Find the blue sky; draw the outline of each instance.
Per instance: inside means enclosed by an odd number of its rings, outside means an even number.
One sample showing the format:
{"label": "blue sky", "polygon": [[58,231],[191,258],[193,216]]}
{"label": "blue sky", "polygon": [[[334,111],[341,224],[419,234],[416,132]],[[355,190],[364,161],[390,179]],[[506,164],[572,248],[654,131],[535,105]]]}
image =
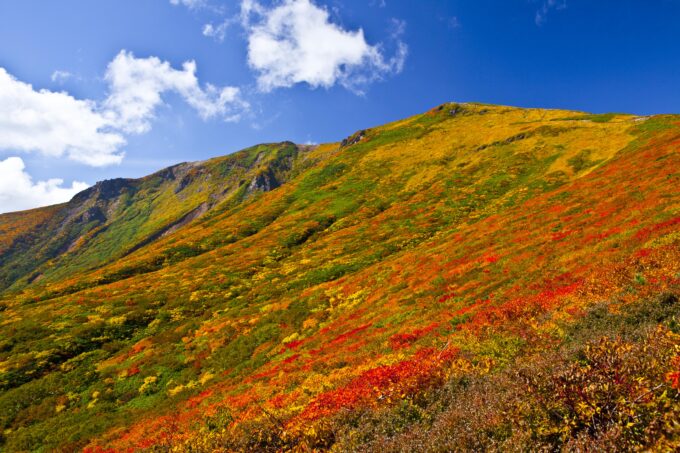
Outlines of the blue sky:
{"label": "blue sky", "polygon": [[596,112],[680,113],[680,0],[400,0],[0,0],[0,213],[68,200],[77,190],[104,178],[142,176],[174,163],[227,154],[257,143],[290,140],[302,143],[337,141],[359,129],[412,115],[447,101],[471,101],[532,107],[563,108]]}

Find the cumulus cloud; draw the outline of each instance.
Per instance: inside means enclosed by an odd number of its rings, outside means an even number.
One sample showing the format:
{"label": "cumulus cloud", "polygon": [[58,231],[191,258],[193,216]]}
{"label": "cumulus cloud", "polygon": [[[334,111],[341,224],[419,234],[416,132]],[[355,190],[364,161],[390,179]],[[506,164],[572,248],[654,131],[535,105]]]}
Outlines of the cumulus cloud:
{"label": "cumulus cloud", "polygon": [[51,179],[34,183],[31,177],[25,170],[25,165],[22,159],[18,157],[10,157],[0,162],[0,213],[9,212],[56,204],[68,201],[77,193],[87,188],[87,184],[80,182],[73,182],[70,187],[64,186],[64,181],[60,179]]}
{"label": "cumulus cloud", "polygon": [[230,86],[219,88],[209,84],[202,88],[196,76],[196,64],[193,60],[185,62],[180,70],[172,68],[170,64],[155,57],[137,58],[130,52],[121,51],[109,65],[105,77],[110,86],[110,94],[104,104],[105,114],[107,118],[115,127],[128,133],[144,133],[151,128],[150,122],[157,107],[162,104],[162,94],[169,91],[178,93],[204,120],[218,116],[228,121],[234,121],[238,119],[242,111],[247,108],[247,103],[241,99],[239,88]]}
{"label": "cumulus cloud", "polygon": [[308,0],[286,0],[274,7],[269,8],[254,0],[243,0],[241,4],[241,18],[248,38],[248,65],[257,72],[257,82],[261,91],[266,92],[282,87],[290,87],[299,83],[305,83],[314,88],[321,87],[328,88],[338,84],[358,93],[366,84],[402,70],[407,53],[407,46],[397,39],[395,54],[387,58],[380,44],[370,45],[366,40],[362,29],[346,30],[331,21],[329,12]]}
{"label": "cumulus cloud", "polygon": [[540,26],[544,24],[547,20],[547,18],[551,10],[564,10],[567,6],[567,0],[545,0],[537,11],[535,17],[535,21],[536,25]]}
{"label": "cumulus cloud", "polygon": [[[239,89],[235,87],[218,87],[208,84],[201,86],[196,75],[196,62],[186,61],[180,69],[173,68],[170,64],[155,57],[137,58],[130,52],[121,51],[108,66],[105,77],[108,87],[108,96],[101,102],[85,99],[77,99],[68,93],[34,89],[30,84],[18,80],[0,66],[0,151],[34,153],[54,158],[64,157],[77,162],[96,167],[120,163],[123,159],[127,135],[144,133],[149,130],[157,109],[163,102],[163,95],[168,92],[177,92],[203,119],[218,118],[227,121],[235,121],[250,107],[241,98]],[[82,183],[74,183],[72,187],[63,187],[63,181],[56,179],[34,183],[24,169],[23,161],[16,156],[1,162],[0,181],[0,210],[21,209],[64,201],[84,187]],[[67,79],[66,74],[58,71],[52,76],[55,81]]]}
{"label": "cumulus cloud", "polygon": [[109,96],[102,102],[77,99],[65,92],[53,92],[45,89],[36,90],[29,84],[17,80],[4,69],[0,67],[0,151],[37,152],[50,157],[67,157],[72,160],[92,166],[102,166],[120,163],[124,156],[122,148],[126,143],[125,134],[139,134],[149,131],[156,110],[162,103],[162,95],[167,92],[176,92],[204,119],[219,117],[227,121],[235,121],[248,106],[240,97],[240,89],[233,87],[219,88],[209,84],[201,87],[196,76],[196,64],[192,61],[185,62],[181,69],[173,69],[170,64],[155,57],[137,59],[131,52],[121,51],[108,66],[105,79],[109,85]]}
{"label": "cumulus cloud", "polygon": [[38,152],[50,157],[60,157],[65,155],[70,159],[93,166],[100,166],[118,163],[123,159],[123,153],[119,150],[125,143],[124,137],[119,133],[110,130],[110,123],[103,114],[98,111],[95,103],[88,100],[78,100],[66,93],[43,90],[36,91],[31,85],[17,80],[4,69],[0,67],[0,150],[28,152]]}

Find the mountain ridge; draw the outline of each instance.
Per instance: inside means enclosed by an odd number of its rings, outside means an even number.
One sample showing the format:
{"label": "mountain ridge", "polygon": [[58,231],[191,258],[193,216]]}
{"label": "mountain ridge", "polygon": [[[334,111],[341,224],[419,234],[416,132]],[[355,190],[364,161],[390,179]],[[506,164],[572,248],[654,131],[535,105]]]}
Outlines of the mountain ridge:
{"label": "mountain ridge", "polygon": [[[360,448],[362,436],[380,450],[382,415],[398,421],[394,439],[441,415],[433,398],[457,382],[499,378],[505,368],[554,346],[563,348],[595,318],[608,321],[596,334],[616,334],[648,304],[664,316],[645,314],[643,325],[673,327],[680,274],[678,245],[680,116],[669,115],[648,117],[452,103],[382,126],[357,131],[342,142],[303,147],[288,142],[258,146],[204,163],[211,176],[181,165],[152,174],[141,183],[104,183],[77,198],[72,220],[86,214],[87,231],[77,221],[63,244],[85,237],[68,253],[33,263],[21,262],[31,248],[9,253],[0,248],[0,275],[9,285],[0,294],[2,339],[0,350],[0,420],[6,448],[115,449],[263,450]],[[567,445],[580,431],[547,421],[531,435],[552,446]],[[675,395],[672,385],[657,376],[658,394]],[[120,215],[109,229],[99,233],[97,219]],[[111,233],[143,216],[139,231]],[[569,429],[564,441],[547,432],[553,429]],[[114,204],[99,203],[100,194],[116,194]],[[29,230],[46,223],[23,216]],[[492,442],[506,442],[517,433],[502,438],[502,426]],[[213,201],[211,208],[191,219],[192,212]],[[0,230],[10,229],[8,218],[0,217]],[[36,249],[55,237],[37,237]],[[669,374],[672,360],[657,360]],[[502,381],[513,392],[523,384]],[[153,214],[177,203],[168,215]],[[142,187],[130,195],[129,184]]]}
{"label": "mountain ridge", "polygon": [[[132,245],[125,250],[114,251],[92,265],[102,265],[109,259],[122,257],[193,220],[232,197],[246,198],[256,192],[270,190],[279,183],[276,178],[285,179],[292,163],[291,156],[280,157],[277,153],[297,153],[308,148],[288,142],[276,144],[261,144],[238,153],[208,160],[174,165],[137,179],[119,178],[101,181],[77,194],[60,209],[52,207],[40,208],[52,212],[52,225],[39,224],[44,229],[51,230],[45,239],[39,240],[27,250],[21,247],[24,239],[31,242],[26,234],[35,233],[36,228],[15,239],[19,243],[9,244],[0,258],[0,265],[8,267],[15,266],[8,256],[30,254],[36,249],[51,248],[43,258],[38,258],[39,263],[58,258],[81,247],[83,242],[95,239],[127,214],[126,207],[139,191],[148,192],[141,195],[155,198],[154,193],[170,189],[176,197],[174,204],[184,204],[179,211],[160,219],[141,235],[133,235],[125,240]],[[239,167],[244,162],[239,181],[220,181],[223,165]],[[0,275],[0,280],[17,279],[16,273],[10,276]],[[27,284],[42,276],[34,275],[27,277]],[[151,216],[160,214],[151,207]],[[173,209],[174,205],[154,209]],[[5,218],[18,214],[5,214]],[[231,174],[232,179],[239,175]],[[209,188],[206,184],[217,186]],[[196,200],[185,200],[192,197]],[[17,250],[12,250],[13,244]]]}

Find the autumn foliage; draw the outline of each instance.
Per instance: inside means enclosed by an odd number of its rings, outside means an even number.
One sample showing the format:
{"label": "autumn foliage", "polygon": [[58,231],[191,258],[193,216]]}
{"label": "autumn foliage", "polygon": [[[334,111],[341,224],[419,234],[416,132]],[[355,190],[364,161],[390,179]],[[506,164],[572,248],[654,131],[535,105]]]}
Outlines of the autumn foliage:
{"label": "autumn foliage", "polygon": [[299,146],[289,143],[262,145],[219,159],[174,167],[142,179],[104,183],[66,205],[0,217],[0,449],[11,451],[245,451],[382,450],[386,451],[673,450],[679,445],[680,329],[680,116],[585,115],[573,112],[448,103],[424,114],[365,131],[342,144]]}

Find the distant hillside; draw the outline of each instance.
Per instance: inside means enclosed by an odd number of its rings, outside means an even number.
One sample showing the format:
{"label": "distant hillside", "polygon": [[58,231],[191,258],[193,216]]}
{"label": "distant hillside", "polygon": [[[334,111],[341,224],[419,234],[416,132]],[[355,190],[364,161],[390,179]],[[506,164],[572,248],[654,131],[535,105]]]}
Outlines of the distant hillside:
{"label": "distant hillside", "polygon": [[[77,195],[68,203],[60,207],[50,207],[32,211],[0,215],[0,227],[10,230],[0,260],[0,285],[20,288],[35,281],[60,279],[76,273],[95,268],[120,258],[154,241],[175,231],[191,221],[213,210],[240,203],[255,193],[274,189],[286,181],[293,172],[310,165],[305,158],[307,147],[287,143],[261,145],[224,157],[202,162],[179,164],[138,180],[118,179],[103,181]],[[25,227],[22,233],[14,224]]]}
{"label": "distant hillside", "polygon": [[450,103],[414,117],[355,133],[339,143],[305,146],[286,143],[261,145],[209,161],[181,164],[138,180],[120,179],[101,182],[60,206],[0,215],[0,448],[9,451],[129,451],[251,451],[324,450],[437,451],[671,449],[680,448],[680,217],[680,116],[594,115],[578,112]]}

